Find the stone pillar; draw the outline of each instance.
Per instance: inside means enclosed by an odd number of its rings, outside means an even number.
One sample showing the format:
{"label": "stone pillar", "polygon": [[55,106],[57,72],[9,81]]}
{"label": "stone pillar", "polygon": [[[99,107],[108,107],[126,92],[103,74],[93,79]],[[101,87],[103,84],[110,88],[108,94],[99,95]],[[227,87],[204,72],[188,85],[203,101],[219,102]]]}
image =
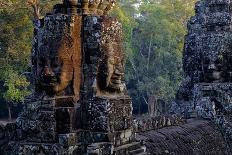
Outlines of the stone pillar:
{"label": "stone pillar", "polygon": [[[91,143],[96,144],[88,149],[94,149],[93,152],[100,149],[102,144],[98,144],[103,141],[117,148],[118,146],[128,145],[132,143],[136,143],[135,138],[135,134],[133,130],[132,107],[131,99],[127,94],[124,79],[124,56],[122,44],[122,25],[115,18],[104,16],[85,16],[83,23],[84,36],[83,41],[83,79],[81,103],[82,107],[82,123],[84,131],[90,131],[84,134],[91,135],[94,138],[90,138]],[[113,152],[118,153],[121,151],[125,153],[124,151],[128,151],[129,147],[125,147],[124,149],[113,149]],[[99,135],[97,140],[94,135]]]}
{"label": "stone pillar", "polygon": [[55,5],[53,14],[49,14],[40,20],[40,25],[36,30],[32,53],[33,76],[35,87],[34,94],[29,98],[27,106],[17,121],[18,130],[22,138],[14,144],[14,150],[8,150],[17,154],[87,154],[108,155],[110,154],[121,155],[145,153],[145,150],[141,143],[135,140],[135,132],[133,131],[132,108],[131,100],[127,93],[124,78],[124,57],[122,43],[122,25],[117,19],[107,16],[108,11],[111,9],[115,2],[114,0],[110,1],[90,1],[64,0],[62,4]]}

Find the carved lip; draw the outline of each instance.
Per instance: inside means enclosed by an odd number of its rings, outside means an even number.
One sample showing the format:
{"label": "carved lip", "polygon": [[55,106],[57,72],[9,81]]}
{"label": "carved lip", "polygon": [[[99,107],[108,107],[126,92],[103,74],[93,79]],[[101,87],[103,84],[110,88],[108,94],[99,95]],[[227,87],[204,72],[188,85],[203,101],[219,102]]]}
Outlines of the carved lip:
{"label": "carved lip", "polygon": [[58,79],[54,76],[41,76],[40,80],[42,84],[42,85],[47,86],[51,86],[55,85],[58,81]]}
{"label": "carved lip", "polygon": [[78,6],[79,4],[78,0],[64,0],[64,3],[69,6]]}
{"label": "carved lip", "polygon": [[223,72],[221,71],[211,71],[213,72],[208,72],[206,73],[207,77],[214,80],[218,80],[222,78],[222,76]]}

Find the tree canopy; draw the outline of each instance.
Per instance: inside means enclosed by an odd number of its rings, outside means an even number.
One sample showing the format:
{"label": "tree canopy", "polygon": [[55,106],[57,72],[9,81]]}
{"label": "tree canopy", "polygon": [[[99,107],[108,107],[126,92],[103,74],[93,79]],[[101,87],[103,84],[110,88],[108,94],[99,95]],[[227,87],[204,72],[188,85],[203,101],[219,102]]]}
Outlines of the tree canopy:
{"label": "tree canopy", "polygon": [[[29,88],[28,90],[29,83],[26,78],[24,73],[30,71],[30,58],[32,42],[33,34],[33,16],[32,10],[28,4],[26,0],[8,0],[4,1],[0,1],[0,47],[0,81],[1,85],[0,92],[0,100],[8,103],[10,102],[16,104],[23,101],[24,97],[29,94]],[[48,2],[44,0],[41,1],[41,9],[42,15],[50,9],[54,3],[59,2],[57,1]]]}
{"label": "tree canopy", "polygon": [[158,1],[152,0],[142,0],[138,1],[122,1],[117,9],[116,9],[117,15],[123,24],[124,32],[125,50],[127,54],[126,76],[126,80],[130,95],[132,96],[134,105],[135,111],[140,112],[144,109],[145,105],[149,103],[149,98],[155,96],[155,98],[160,99],[168,103],[174,99],[177,89],[182,78],[182,53],[184,42],[184,37],[187,32],[187,21],[194,13],[194,8],[195,0],[162,0]]}

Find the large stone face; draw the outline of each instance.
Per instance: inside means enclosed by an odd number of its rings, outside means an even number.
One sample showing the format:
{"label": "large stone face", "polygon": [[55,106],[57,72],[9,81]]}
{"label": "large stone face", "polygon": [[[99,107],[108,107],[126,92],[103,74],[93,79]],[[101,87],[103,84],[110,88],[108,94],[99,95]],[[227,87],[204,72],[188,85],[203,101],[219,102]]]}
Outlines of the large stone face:
{"label": "large stone face", "polygon": [[124,73],[124,56],[122,44],[122,25],[114,18],[105,16],[101,17],[97,16],[86,16],[84,19],[84,36],[83,40],[84,60],[84,66],[83,70],[84,74],[84,82],[83,86],[84,91],[89,93],[83,94],[84,97],[90,95],[90,97],[95,95],[100,97],[103,96],[109,97],[126,95],[124,91],[125,91]]}
{"label": "large stone face", "polygon": [[177,94],[177,105],[173,106],[175,111],[182,114],[187,117],[197,117],[212,120],[218,125],[225,138],[229,148],[231,147],[231,133],[232,129],[231,122],[232,90],[231,88],[232,82],[231,70],[232,58],[231,60],[232,51],[231,47],[232,43],[232,22],[231,18],[232,12],[231,8],[232,2],[228,0],[204,0],[196,3],[195,11],[196,15],[189,20],[188,27],[188,34],[186,35],[185,42],[183,62],[183,66],[185,74],[185,78],[183,81]]}
{"label": "large stone face", "polygon": [[36,45],[34,48],[32,56],[32,60],[34,75],[34,79],[36,86],[36,91],[40,93],[44,92],[49,95],[64,96],[74,96],[75,100],[78,101],[80,97],[81,69],[82,54],[81,53],[81,37],[82,21],[82,17],[77,15],[73,16],[65,15],[50,15],[45,17],[44,22],[44,26],[39,29],[35,37],[36,41]]}
{"label": "large stone face", "polygon": [[183,62],[183,66],[185,74],[185,79],[184,79],[177,95],[177,99],[179,103],[184,102],[190,102],[194,100],[194,85],[200,83],[229,83],[232,81],[231,72],[231,52],[232,54],[231,47],[232,43],[231,39],[232,35],[231,26],[232,23],[231,18],[231,2],[226,0],[221,0],[207,1],[197,1],[195,9],[196,15],[189,20],[188,25],[188,34],[186,35],[185,42]]}

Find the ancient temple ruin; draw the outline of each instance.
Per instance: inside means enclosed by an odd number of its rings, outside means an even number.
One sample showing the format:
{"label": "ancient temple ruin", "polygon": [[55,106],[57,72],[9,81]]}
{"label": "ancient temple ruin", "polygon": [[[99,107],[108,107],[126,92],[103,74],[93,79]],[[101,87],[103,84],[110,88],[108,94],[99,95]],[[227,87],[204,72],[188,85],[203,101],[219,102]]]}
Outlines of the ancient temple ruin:
{"label": "ancient temple ruin", "polygon": [[[128,154],[145,154],[146,149],[142,142],[135,140],[135,133],[133,129],[132,110],[132,105],[131,100],[127,93],[124,80],[124,54],[122,44],[122,25],[117,19],[107,15],[115,4],[115,1],[80,1],[64,0],[62,4],[58,4],[54,6],[53,13],[46,15],[43,19],[35,18],[35,25],[33,45],[31,61],[32,61],[32,73],[34,89],[33,93],[26,101],[26,106],[21,114],[18,118],[14,127],[16,131],[12,137],[11,142],[2,147],[3,154],[76,154],[81,154],[106,155],[113,154],[117,155]],[[35,14],[39,17],[36,13],[36,6],[34,6]]]}
{"label": "ancient temple ruin", "polygon": [[191,18],[188,24],[188,33],[185,39],[183,65],[185,77],[177,94],[177,99],[170,114],[154,117],[132,118],[132,107],[131,100],[127,93],[124,78],[124,54],[122,44],[122,25],[117,19],[107,15],[111,8],[115,5],[115,1],[64,0],[62,4],[58,4],[54,6],[53,12],[40,19],[35,6],[35,27],[31,60],[34,91],[25,101],[25,107],[15,123],[9,123],[5,127],[0,126],[0,154],[50,154],[95,155],[140,155],[187,154],[191,155],[200,154],[231,154],[232,142],[232,102],[232,63],[231,8],[232,2],[228,0],[203,0],[196,3],[195,16]]}

